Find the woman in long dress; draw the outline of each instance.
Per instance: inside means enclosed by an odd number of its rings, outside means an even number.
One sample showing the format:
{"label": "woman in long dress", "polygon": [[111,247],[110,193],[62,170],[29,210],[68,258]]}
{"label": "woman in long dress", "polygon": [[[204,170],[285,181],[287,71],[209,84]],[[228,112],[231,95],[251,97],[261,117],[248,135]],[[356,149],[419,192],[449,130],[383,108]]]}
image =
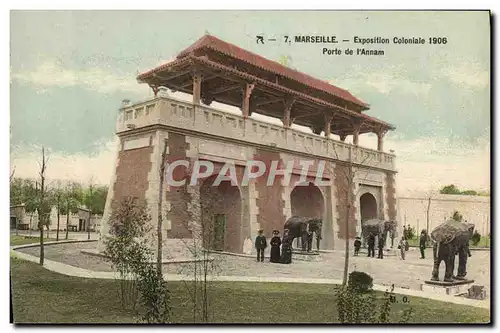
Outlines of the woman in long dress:
{"label": "woman in long dress", "polygon": [[274,230],[273,232],[273,236],[270,242],[271,248],[270,258],[270,262],[275,263],[279,263],[280,261],[281,254],[280,252],[281,240],[279,236],[279,232],[278,230]]}

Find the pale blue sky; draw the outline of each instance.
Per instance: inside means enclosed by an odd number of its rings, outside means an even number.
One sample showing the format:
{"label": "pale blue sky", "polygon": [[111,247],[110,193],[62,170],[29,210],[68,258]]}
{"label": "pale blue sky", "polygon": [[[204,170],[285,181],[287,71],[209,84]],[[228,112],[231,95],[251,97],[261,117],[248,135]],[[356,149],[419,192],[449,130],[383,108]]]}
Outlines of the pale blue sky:
{"label": "pale blue sky", "polygon": [[[136,100],[146,99],[151,94],[134,80],[137,72],[147,70],[173,57],[208,31],[216,36],[273,60],[279,60],[281,56],[291,56],[291,66],[299,70],[347,89],[372,106],[368,114],[396,125],[397,129],[388,136],[386,147],[396,149],[401,182],[433,184],[440,181],[461,181],[469,168],[482,166],[481,175],[462,181],[463,186],[483,188],[489,184],[490,105],[490,41],[488,12],[377,12],[223,11],[161,12],[107,11],[60,12],[11,12],[11,145],[14,165],[28,176],[30,167],[23,166],[32,146],[44,145],[62,159],[99,158],[114,139],[114,125],[120,101],[125,98]],[[408,37],[447,37],[447,45],[382,45],[386,55],[377,57],[345,56],[325,56],[320,53],[323,45],[271,43],[256,45],[254,36],[261,33],[281,40],[283,35],[337,35],[339,39],[351,39],[355,36]],[[416,180],[415,171],[407,168],[429,169],[437,168],[434,176],[424,169]],[[437,175],[455,173],[444,180]],[[337,45],[343,47],[357,47],[351,43]],[[101,176],[105,183],[107,177],[107,172]]]}

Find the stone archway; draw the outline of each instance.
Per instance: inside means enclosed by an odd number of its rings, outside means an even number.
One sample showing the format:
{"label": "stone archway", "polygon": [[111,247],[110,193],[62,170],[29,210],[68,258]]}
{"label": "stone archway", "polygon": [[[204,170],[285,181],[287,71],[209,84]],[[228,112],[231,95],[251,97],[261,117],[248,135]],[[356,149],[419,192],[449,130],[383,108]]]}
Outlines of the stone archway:
{"label": "stone archway", "polygon": [[375,197],[370,193],[364,193],[360,198],[360,214],[361,222],[363,222],[367,220],[372,219],[378,218],[378,205]]}
{"label": "stone archway", "polygon": [[[314,184],[310,182],[307,186],[295,186],[290,195],[291,212],[292,216],[300,216],[324,219],[324,209],[325,205],[323,195],[320,189]],[[296,246],[300,248],[300,241],[297,237]]]}
{"label": "stone archway", "polygon": [[242,228],[241,207],[241,195],[238,186],[232,185],[230,180],[223,180],[218,186],[212,186],[217,176],[215,175],[204,180],[200,186],[201,223],[205,226],[202,237],[205,248],[209,248],[213,250],[235,252],[241,252],[243,242],[241,232]]}

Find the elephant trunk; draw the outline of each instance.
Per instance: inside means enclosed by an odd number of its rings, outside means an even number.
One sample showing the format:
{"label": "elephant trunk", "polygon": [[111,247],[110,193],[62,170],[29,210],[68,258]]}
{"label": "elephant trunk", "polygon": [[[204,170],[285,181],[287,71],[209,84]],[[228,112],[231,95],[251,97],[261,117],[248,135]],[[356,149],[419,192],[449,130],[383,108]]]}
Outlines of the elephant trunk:
{"label": "elephant trunk", "polygon": [[437,242],[435,246],[434,247],[435,251],[434,249],[434,259],[437,259],[439,255],[439,252],[440,242]]}

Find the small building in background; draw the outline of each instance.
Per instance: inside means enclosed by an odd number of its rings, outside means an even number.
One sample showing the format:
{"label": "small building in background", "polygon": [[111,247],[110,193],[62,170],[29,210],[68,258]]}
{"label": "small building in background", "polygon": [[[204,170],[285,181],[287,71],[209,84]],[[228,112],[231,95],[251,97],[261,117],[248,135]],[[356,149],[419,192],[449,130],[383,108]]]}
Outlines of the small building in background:
{"label": "small building in background", "polygon": [[[58,229],[62,231],[66,231],[67,227],[71,231],[87,231],[87,226],[90,226],[90,231],[95,231],[99,229],[102,215],[98,214],[93,214],[89,224],[89,210],[84,207],[79,207],[77,213],[70,213],[69,217],[65,214],[60,214],[59,217],[59,228],[58,228],[57,217],[57,210],[55,206],[51,210],[49,220],[50,221],[49,230],[54,231]],[[25,208],[25,204],[18,205],[14,205],[10,207],[10,226],[11,230],[15,230],[17,225],[17,230],[39,230],[38,222],[39,218],[37,211],[31,212],[27,212]]]}

